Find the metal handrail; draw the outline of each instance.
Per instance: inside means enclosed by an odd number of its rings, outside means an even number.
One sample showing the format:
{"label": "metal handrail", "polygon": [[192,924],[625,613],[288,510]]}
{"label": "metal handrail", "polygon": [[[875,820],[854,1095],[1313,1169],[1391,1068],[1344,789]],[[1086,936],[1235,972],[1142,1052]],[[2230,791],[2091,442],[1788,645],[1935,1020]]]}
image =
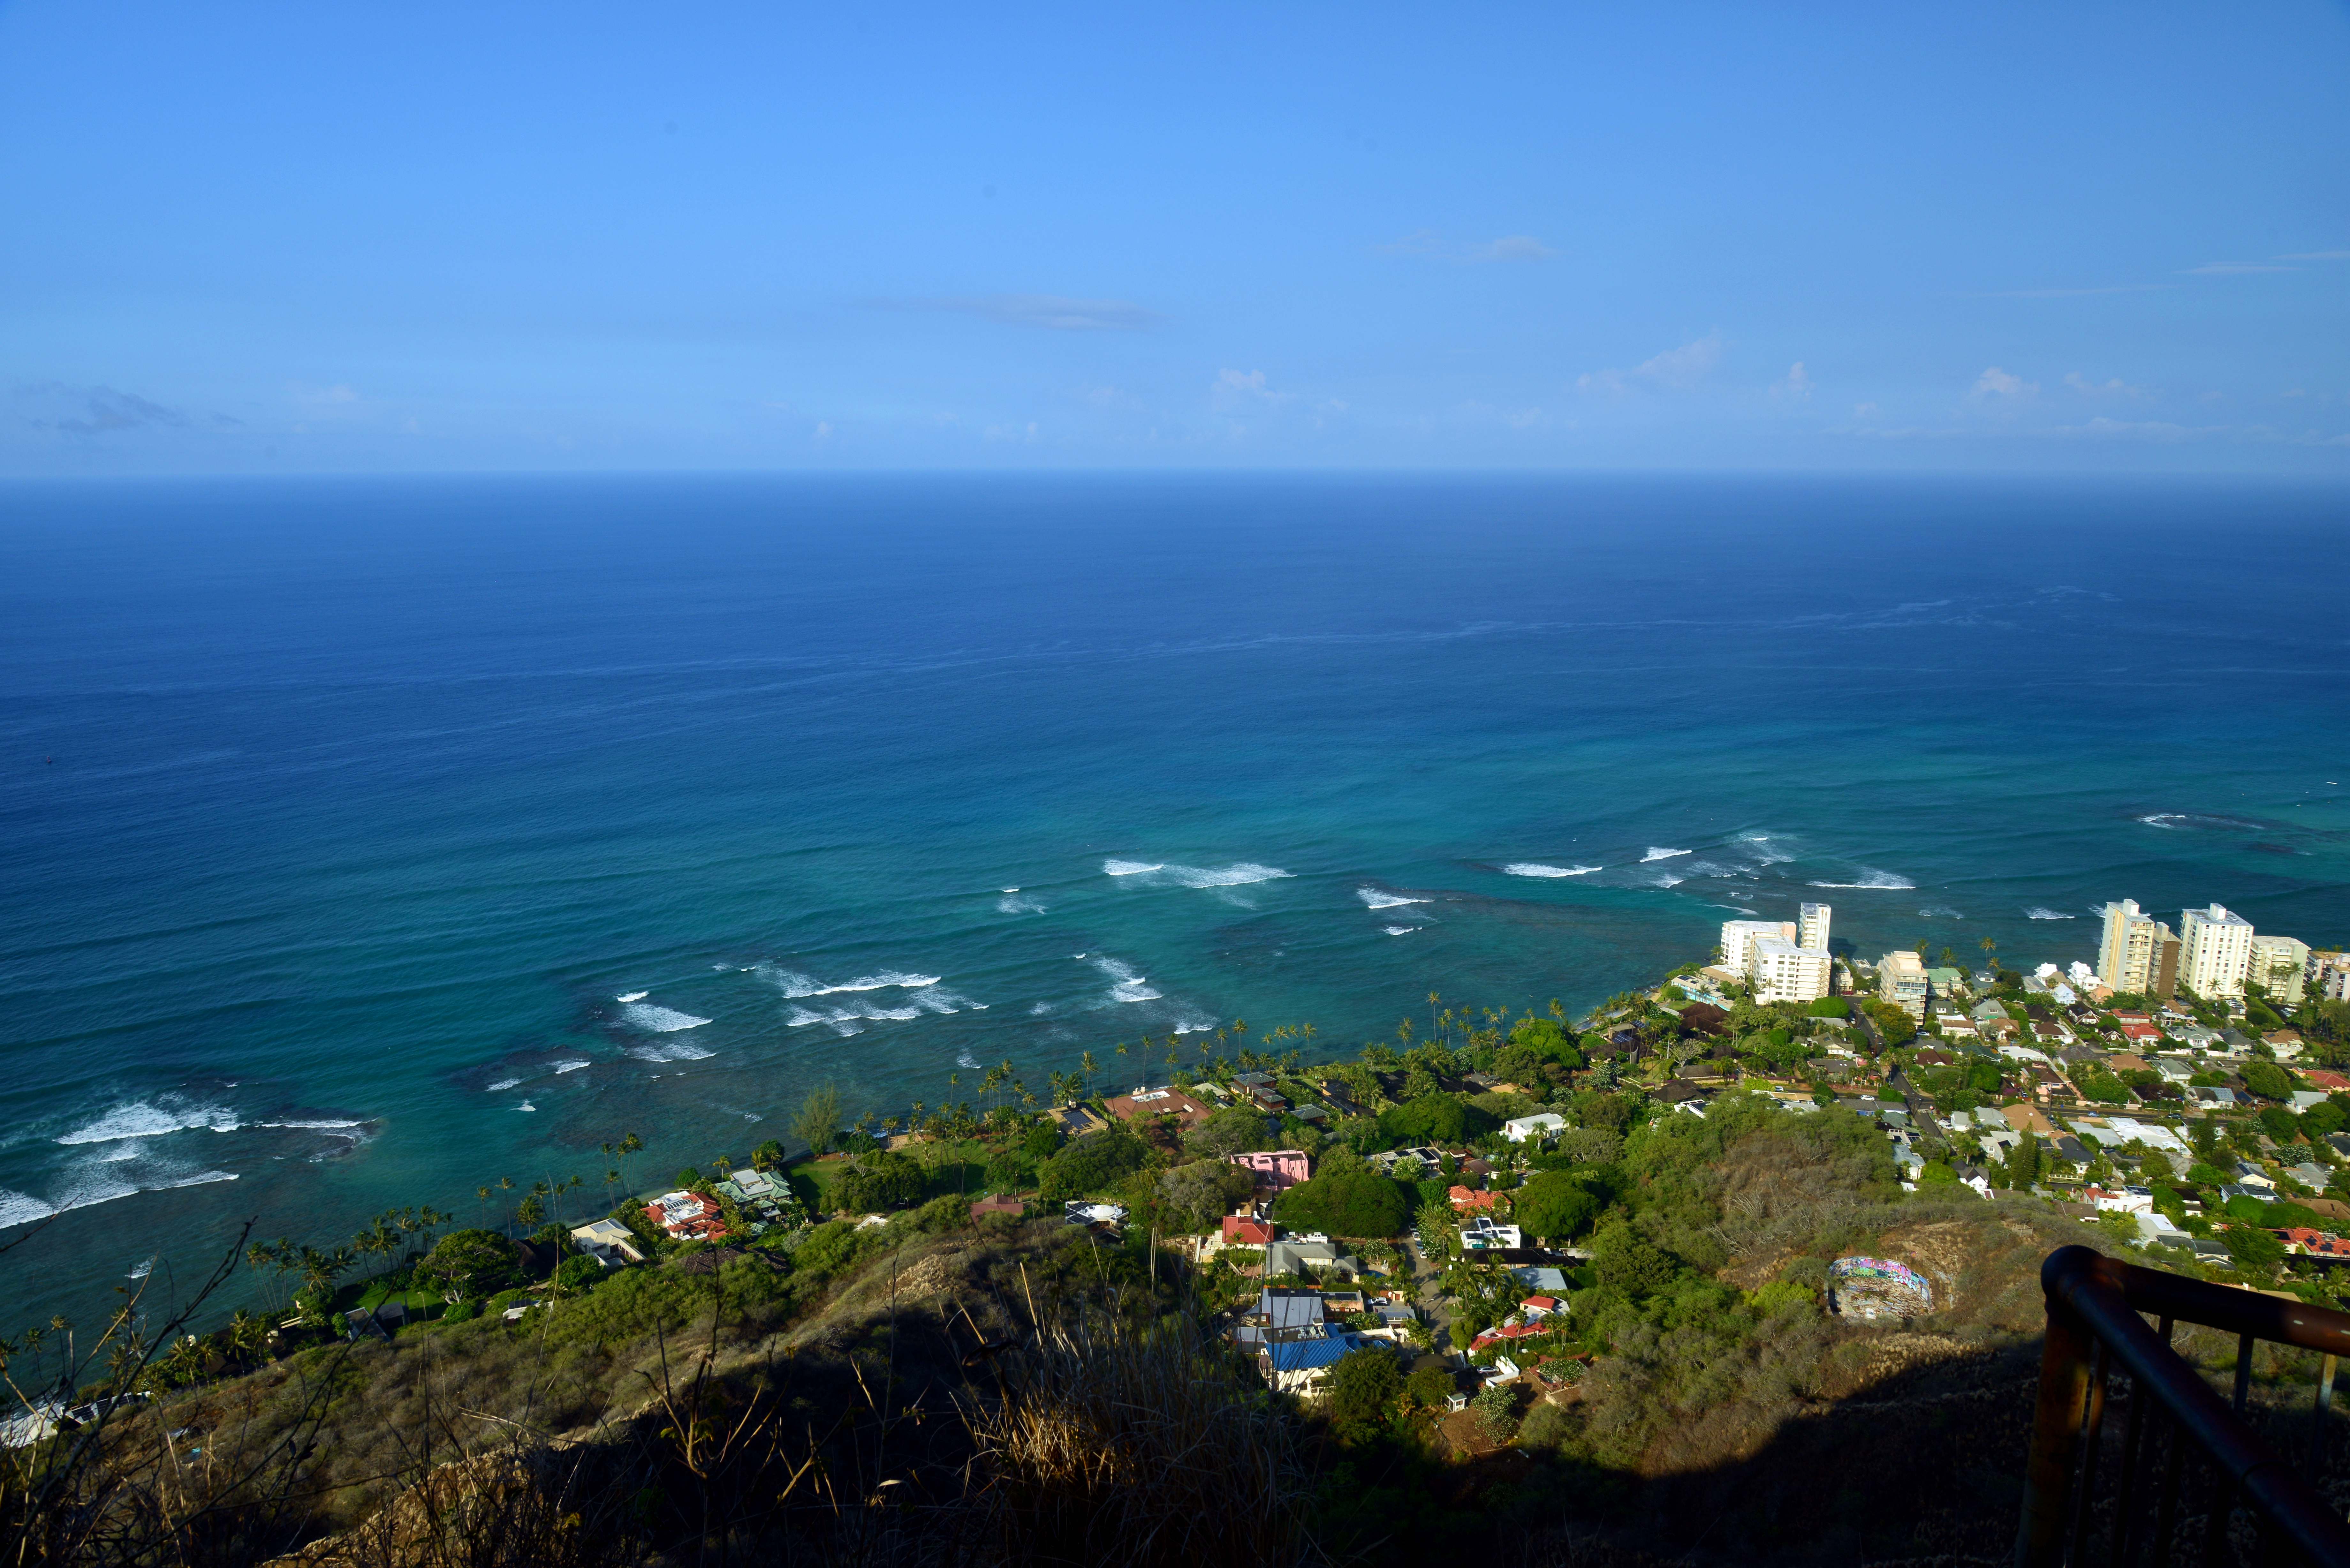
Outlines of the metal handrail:
{"label": "metal handrail", "polygon": [[[2218,1560],[2234,1507],[2248,1506],[2261,1525],[2264,1550],[2286,1546],[2322,1568],[2350,1568],[2350,1526],[2242,1420],[2254,1343],[2264,1340],[2319,1352],[2324,1356],[2317,1400],[2317,1452],[2322,1455],[2335,1356],[2350,1353],[2350,1314],[2136,1266],[2075,1244],[2054,1251],[2042,1265],[2048,1323],[2016,1555],[2018,1568],[2054,1568],[2085,1560],[2107,1376],[2118,1368],[2134,1380],[2111,1551],[2116,1564],[2130,1563],[2139,1534],[2130,1504],[2155,1412],[2167,1417],[2172,1432],[2154,1538],[2159,1548],[2169,1546],[2185,1446],[2199,1449],[2215,1475],[2205,1543],[2206,1560]],[[2168,1345],[2173,1325],[2181,1321],[2234,1333],[2239,1341],[2232,1407]],[[2160,1317],[2159,1332],[2147,1325],[2142,1312]]]}

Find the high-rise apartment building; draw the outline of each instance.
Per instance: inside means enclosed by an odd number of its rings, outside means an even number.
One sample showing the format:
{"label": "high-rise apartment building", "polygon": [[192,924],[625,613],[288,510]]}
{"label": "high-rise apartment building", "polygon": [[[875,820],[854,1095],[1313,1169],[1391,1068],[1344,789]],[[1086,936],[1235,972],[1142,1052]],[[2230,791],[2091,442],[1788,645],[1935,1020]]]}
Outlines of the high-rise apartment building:
{"label": "high-rise apartment building", "polygon": [[1899,950],[1885,955],[1878,966],[1880,997],[1886,1001],[1900,1007],[1921,1023],[1925,1016],[1929,987],[1929,977],[1920,954],[1913,950]]}
{"label": "high-rise apartment building", "polygon": [[1800,906],[1796,943],[1799,948],[1825,952],[1828,950],[1832,908],[1828,904],[1805,902]]}
{"label": "high-rise apartment building", "polygon": [[2198,996],[2210,999],[2241,995],[2249,964],[2253,930],[2250,922],[2215,903],[2205,908],[2182,911],[2178,982]]}
{"label": "high-rise apartment building", "polygon": [[2151,989],[2158,943],[2158,922],[2131,900],[2126,899],[2106,905],[2103,910],[2104,929],[2097,971],[2099,980],[2116,992],[2146,995]]}
{"label": "high-rise apartment building", "polygon": [[2246,982],[2261,986],[2271,998],[2298,1005],[2303,999],[2311,950],[2307,944],[2293,938],[2254,934],[2250,938]]}
{"label": "high-rise apartment building", "polygon": [[1798,933],[1795,922],[1752,920],[1733,920],[1722,923],[1721,939],[1722,953],[1721,967],[1733,974],[1743,976],[1751,970],[1751,947],[1753,942],[1763,938],[1774,938],[1793,941]]}
{"label": "high-rise apartment building", "polygon": [[1831,992],[1832,961],[1825,948],[1812,949],[1776,936],[1757,938],[1749,944],[1750,956],[1748,976],[1753,987],[1753,1000],[1760,1004],[1783,1002],[1806,1002],[1824,999]]}
{"label": "high-rise apartment building", "polygon": [[2168,1001],[2175,996],[2180,971],[2181,941],[2168,925],[2158,922],[2155,926],[2155,953],[2147,994],[2158,1000]]}

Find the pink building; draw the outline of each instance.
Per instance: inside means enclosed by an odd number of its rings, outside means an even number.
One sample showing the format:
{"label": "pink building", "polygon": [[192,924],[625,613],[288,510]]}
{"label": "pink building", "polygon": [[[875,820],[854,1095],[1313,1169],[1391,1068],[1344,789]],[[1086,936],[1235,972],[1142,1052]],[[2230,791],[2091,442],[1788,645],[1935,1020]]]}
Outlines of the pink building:
{"label": "pink building", "polygon": [[1269,1185],[1276,1190],[1308,1180],[1310,1169],[1308,1157],[1301,1150],[1280,1150],[1233,1155],[1229,1157],[1233,1163],[1256,1173],[1260,1186]]}

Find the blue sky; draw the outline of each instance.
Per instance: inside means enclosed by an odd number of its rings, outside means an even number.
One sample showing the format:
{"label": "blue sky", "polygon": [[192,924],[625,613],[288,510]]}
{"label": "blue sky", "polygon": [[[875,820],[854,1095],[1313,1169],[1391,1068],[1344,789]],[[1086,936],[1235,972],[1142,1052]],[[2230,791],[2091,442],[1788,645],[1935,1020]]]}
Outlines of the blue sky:
{"label": "blue sky", "polygon": [[0,253],[0,472],[16,474],[914,466],[1372,466],[2213,471],[2350,476],[2350,9],[2341,5],[1838,6],[795,6],[736,4],[171,5],[19,0],[0,5],[0,152],[9,242]]}

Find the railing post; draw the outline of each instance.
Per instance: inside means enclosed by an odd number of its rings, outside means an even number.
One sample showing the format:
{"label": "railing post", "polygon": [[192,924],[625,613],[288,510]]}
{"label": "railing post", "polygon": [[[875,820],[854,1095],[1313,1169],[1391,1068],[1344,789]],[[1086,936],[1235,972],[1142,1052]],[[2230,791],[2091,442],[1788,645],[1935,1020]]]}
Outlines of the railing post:
{"label": "railing post", "polygon": [[2065,1555],[2077,1440],[2083,1424],[2089,1376],[2091,1336],[2071,1310],[2052,1296],[2047,1300],[2047,1322],[2015,1559],[2016,1568],[2059,1568]]}

